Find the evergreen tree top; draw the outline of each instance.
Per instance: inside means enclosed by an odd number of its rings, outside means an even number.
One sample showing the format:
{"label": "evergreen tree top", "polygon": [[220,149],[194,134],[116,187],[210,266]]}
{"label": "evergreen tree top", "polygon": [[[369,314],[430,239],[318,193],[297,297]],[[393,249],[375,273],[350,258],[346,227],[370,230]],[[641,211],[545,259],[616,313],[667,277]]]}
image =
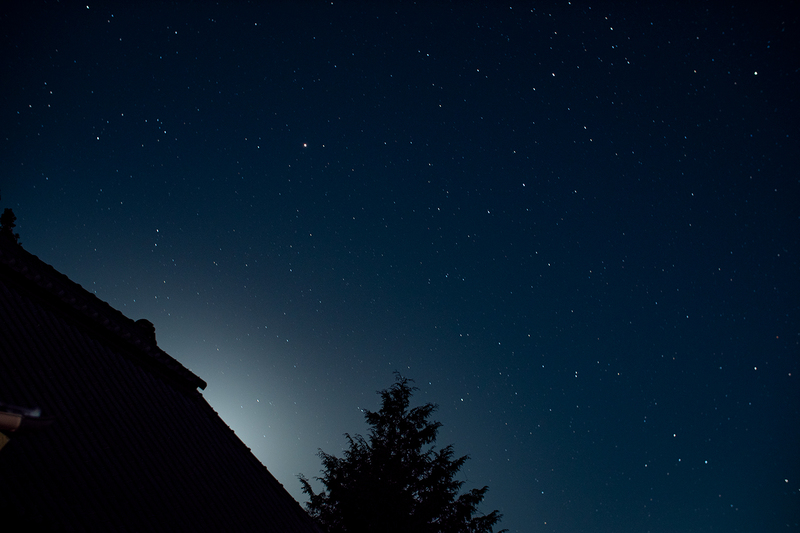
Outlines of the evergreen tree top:
{"label": "evergreen tree top", "polygon": [[323,466],[322,475],[316,478],[326,487],[320,494],[314,492],[307,477],[299,476],[304,490],[310,499],[306,506],[311,516],[329,533],[394,532],[444,533],[492,533],[494,526],[502,517],[497,510],[483,516],[477,509],[489,487],[471,490],[459,495],[463,482],[455,478],[469,456],[455,458],[452,444],[437,450],[435,442],[441,423],[429,419],[438,406],[430,403],[410,408],[410,398],[417,388],[410,385],[411,381],[395,372],[395,384],[380,392],[381,408],[376,412],[365,410],[365,418],[370,427],[368,438],[346,434],[349,446],[341,458],[319,451]]}

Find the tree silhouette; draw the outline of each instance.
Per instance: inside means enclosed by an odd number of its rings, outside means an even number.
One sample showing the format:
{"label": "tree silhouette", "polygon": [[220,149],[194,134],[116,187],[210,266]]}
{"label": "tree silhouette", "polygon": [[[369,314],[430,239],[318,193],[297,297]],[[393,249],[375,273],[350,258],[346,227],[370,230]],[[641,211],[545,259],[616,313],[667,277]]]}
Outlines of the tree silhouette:
{"label": "tree silhouette", "polygon": [[489,487],[474,490],[458,495],[463,482],[454,479],[469,456],[454,458],[453,445],[437,450],[433,444],[441,423],[428,421],[437,406],[430,403],[409,409],[409,398],[417,388],[409,386],[410,380],[395,372],[395,383],[388,389],[379,391],[383,404],[379,412],[365,411],[365,419],[371,427],[368,437],[345,435],[350,446],[342,458],[320,451],[323,467],[322,476],[317,478],[326,488],[315,494],[306,476],[299,475],[303,490],[311,499],[306,505],[308,512],[328,533],[395,532],[442,533],[492,533],[493,527],[502,517],[497,510],[483,516],[477,509]]}
{"label": "tree silhouette", "polygon": [[13,210],[9,208],[5,208],[3,213],[0,217],[0,234],[12,239],[19,244],[19,234],[14,232],[16,217],[13,212]]}

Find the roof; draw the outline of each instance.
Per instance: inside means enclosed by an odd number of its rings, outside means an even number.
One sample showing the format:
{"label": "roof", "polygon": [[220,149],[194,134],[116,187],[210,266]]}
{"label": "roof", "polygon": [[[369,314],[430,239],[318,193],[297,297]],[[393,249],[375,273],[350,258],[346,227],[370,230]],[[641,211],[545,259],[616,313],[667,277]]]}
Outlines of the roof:
{"label": "roof", "polygon": [[156,345],[152,325],[131,320],[19,246],[11,239],[0,236],[0,403],[39,409],[52,423],[35,431],[5,432],[11,438],[0,451],[0,530],[12,525],[67,531],[209,531],[318,532],[306,513],[213,410],[198,390],[207,384]]}

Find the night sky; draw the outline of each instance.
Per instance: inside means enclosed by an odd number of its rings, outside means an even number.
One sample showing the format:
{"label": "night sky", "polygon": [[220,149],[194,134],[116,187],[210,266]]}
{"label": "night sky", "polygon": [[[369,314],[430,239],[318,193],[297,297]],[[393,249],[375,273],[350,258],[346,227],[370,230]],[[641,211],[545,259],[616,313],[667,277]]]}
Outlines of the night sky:
{"label": "night sky", "polygon": [[667,6],[556,1],[536,3],[316,2],[86,3],[26,1],[1,13],[0,207],[13,207],[23,247],[130,317],[154,322],[159,346],[209,383],[203,395],[295,498],[305,503],[296,475],[319,475],[318,448],[340,456],[346,433],[367,433],[362,410],[379,408],[378,390],[390,386],[397,370],[420,387],[411,403],[438,403],[439,443],[471,456],[463,471],[466,489],[490,485],[483,510],[500,509],[511,532],[623,532],[796,531],[800,526],[800,368],[800,182],[800,44],[797,3],[682,2]]}

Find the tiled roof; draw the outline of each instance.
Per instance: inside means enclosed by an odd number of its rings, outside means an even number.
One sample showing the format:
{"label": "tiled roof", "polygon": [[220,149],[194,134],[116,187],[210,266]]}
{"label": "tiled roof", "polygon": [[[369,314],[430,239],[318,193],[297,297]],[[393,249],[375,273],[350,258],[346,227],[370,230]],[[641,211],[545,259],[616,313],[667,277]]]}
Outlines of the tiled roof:
{"label": "tiled roof", "polygon": [[5,433],[12,438],[0,451],[0,530],[115,531],[219,531],[318,532],[298,503],[294,500],[207,403],[198,389],[206,383],[156,346],[147,324],[137,324],[10,240],[0,237],[0,403],[41,408],[43,416],[53,417],[54,422],[42,430],[25,433]]}

